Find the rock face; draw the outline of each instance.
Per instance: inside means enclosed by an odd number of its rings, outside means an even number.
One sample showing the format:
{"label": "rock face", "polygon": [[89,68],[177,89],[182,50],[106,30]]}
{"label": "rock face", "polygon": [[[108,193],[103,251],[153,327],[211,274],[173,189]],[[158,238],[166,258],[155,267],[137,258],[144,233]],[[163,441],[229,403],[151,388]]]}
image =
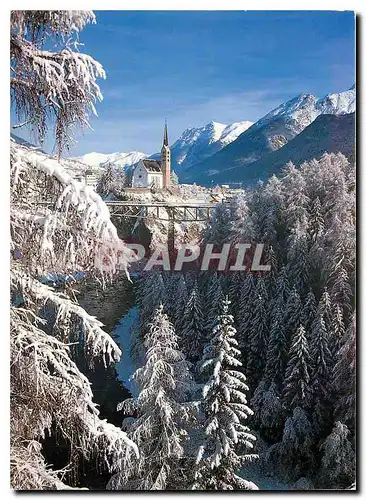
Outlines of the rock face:
{"label": "rock face", "polygon": [[120,319],[133,305],[133,295],[131,291],[132,286],[125,275],[122,274],[112,282],[106,285],[104,289],[93,280],[87,280],[79,286],[79,291],[78,302],[90,315],[94,316],[104,324],[106,332],[111,333]]}

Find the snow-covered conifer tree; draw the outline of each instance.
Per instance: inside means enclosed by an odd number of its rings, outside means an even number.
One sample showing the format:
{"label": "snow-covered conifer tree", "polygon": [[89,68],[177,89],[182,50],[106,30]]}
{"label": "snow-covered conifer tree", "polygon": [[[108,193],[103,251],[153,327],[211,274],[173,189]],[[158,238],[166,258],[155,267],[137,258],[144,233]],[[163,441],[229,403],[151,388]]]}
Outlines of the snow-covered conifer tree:
{"label": "snow-covered conifer tree", "polygon": [[319,307],[319,310],[323,317],[325,324],[325,326],[328,332],[330,331],[332,319],[332,301],[327,289],[328,288],[325,288],[321,296],[318,307]]}
{"label": "snow-covered conifer tree", "polygon": [[184,313],[188,299],[188,294],[187,287],[183,273],[179,276],[179,281],[177,287],[176,295],[175,318],[175,324],[176,330],[180,336],[180,333],[184,325]]}
{"label": "snow-covered conifer tree", "polygon": [[269,335],[268,348],[266,352],[266,362],[264,375],[264,379],[269,383],[274,382],[279,388],[282,383],[286,368],[288,353],[288,343],[284,332],[283,319],[283,310],[278,309],[275,316],[272,319]]}
{"label": "snow-covered conifer tree", "polygon": [[[243,353],[249,351],[249,335],[253,318],[256,286],[256,280],[252,273],[245,276],[240,292],[239,303],[239,310],[237,314],[237,321],[238,325],[237,338],[239,348]],[[242,359],[243,367],[245,370],[247,362],[247,356]]]}
{"label": "snow-covered conifer tree", "polygon": [[289,280],[301,296],[307,291],[306,288],[308,284],[309,278],[308,247],[307,224],[308,224],[307,219],[304,214],[301,219],[296,221],[295,226],[292,228],[291,233],[288,239],[288,249],[287,258],[288,262],[287,267],[287,273],[289,277]]}
{"label": "snow-covered conifer tree", "polygon": [[300,407],[295,407],[291,416],[289,416],[285,422],[282,439],[280,446],[280,458],[283,463],[289,465],[293,471],[294,469],[299,476],[310,469],[309,468],[314,462],[313,448],[314,442],[314,436],[311,422],[306,412]]}
{"label": "snow-covered conifer tree", "polygon": [[268,384],[265,380],[262,380],[255,391],[253,396],[249,402],[254,413],[252,418],[253,426],[254,428],[259,430],[261,435],[264,439],[273,440],[279,437],[279,432],[282,421],[282,407],[276,386],[273,382]]}
{"label": "snow-covered conifer tree", "polygon": [[352,321],[347,329],[341,342],[340,348],[337,354],[337,361],[334,368],[333,375],[334,386],[336,391],[335,416],[346,424],[353,432],[355,427],[356,397],[356,323],[354,314]]}
{"label": "snow-covered conifer tree", "polygon": [[258,280],[255,292],[255,296],[253,316],[249,333],[249,346],[246,370],[249,379],[253,387],[256,387],[263,375],[266,361],[264,353],[266,352],[269,334],[268,319],[268,312],[267,308],[268,300],[268,295],[264,278],[260,277]]}
{"label": "snow-covered conifer tree", "polygon": [[224,298],[224,294],[218,277],[215,273],[210,281],[206,297],[205,317],[204,322],[204,328],[207,339],[211,334],[213,329],[216,325],[217,321],[217,317],[221,312],[222,305]]}
{"label": "snow-covered conifer tree", "polygon": [[301,322],[301,315],[302,307],[301,300],[296,288],[292,288],[288,297],[284,310],[284,329],[286,337],[288,342],[291,343],[292,339],[299,327]]}
{"label": "snow-covered conifer tree", "polygon": [[320,450],[322,455],[320,476],[324,485],[334,489],[348,486],[355,480],[356,458],[352,445],[348,438],[350,432],[346,425],[341,423],[340,421],[336,421],[333,429],[330,435],[324,440],[320,446]]}
{"label": "snow-covered conifer tree", "polygon": [[316,315],[317,307],[316,300],[312,290],[309,290],[308,294],[306,295],[304,304],[303,308],[301,312],[301,323],[307,331],[311,331],[311,327]]}
{"label": "snow-covered conifer tree", "polygon": [[325,429],[330,417],[330,404],[331,384],[330,377],[332,366],[332,357],[329,345],[329,333],[326,328],[320,305],[319,304],[315,318],[312,324],[310,343],[311,369],[310,371],[313,401],[312,405],[313,409],[313,420],[317,427],[318,433],[321,429]]}
{"label": "snow-covered conifer tree", "polygon": [[286,370],[282,398],[283,404],[288,413],[298,406],[301,408],[307,408],[311,402],[311,398],[312,388],[310,384],[310,375],[309,375],[311,359],[305,330],[301,324],[293,338],[291,347],[289,353],[289,359]]}
{"label": "snow-covered conifer tree", "polygon": [[330,338],[330,347],[333,357],[336,358],[338,351],[341,346],[341,343],[345,333],[345,327],[343,319],[342,309],[337,302],[334,306],[332,317],[331,326],[329,334]]}
{"label": "snow-covered conifer tree", "polygon": [[178,176],[174,170],[172,170],[171,173],[170,180],[171,184],[176,186],[180,183],[179,182]]}
{"label": "snow-covered conifer tree", "polygon": [[193,388],[191,375],[185,358],[179,349],[177,338],[173,327],[164,311],[161,304],[156,311],[145,339],[146,357],[145,365],[137,370],[134,377],[139,386],[139,396],[135,399],[126,400],[118,407],[136,418],[128,425],[128,436],[138,445],[140,456],[134,460],[125,462],[123,470],[111,478],[108,487],[110,489],[157,490],[173,489],[181,473],[181,463],[184,453],[184,442],[188,436],[185,427],[194,416],[193,405],[188,403],[190,394]]}
{"label": "snow-covered conifer tree", "polygon": [[313,202],[309,215],[309,235],[310,239],[313,244],[319,240],[323,234],[324,230],[324,218],[322,212],[322,208],[320,200],[318,195]]}
{"label": "snow-covered conifer tree", "polygon": [[196,284],[191,293],[188,300],[184,311],[183,324],[180,334],[181,340],[182,340],[183,350],[188,360],[194,363],[200,359],[202,355],[205,339],[204,325],[201,298],[197,284]]}
{"label": "snow-covered conifer tree", "polygon": [[192,489],[211,490],[257,489],[256,485],[239,477],[236,473],[246,461],[254,459],[257,455],[245,454],[252,449],[255,438],[244,424],[245,420],[253,413],[248,407],[245,394],[248,389],[245,376],[236,370],[241,364],[238,358],[240,354],[235,337],[236,330],[233,326],[233,318],[229,313],[229,302],[226,298],[223,303],[222,312],[218,319],[218,324],[213,330],[209,348],[204,355],[201,370],[210,372],[209,379],[204,387],[202,405],[206,418],[204,425],[205,429],[205,438],[199,449],[196,462],[195,481]]}
{"label": "snow-covered conifer tree", "polygon": [[122,178],[118,174],[115,167],[112,163],[108,163],[105,168],[105,169],[100,178],[96,189],[98,193],[101,197],[105,198],[107,196],[111,194],[117,194],[120,187],[118,184],[119,182],[123,182]]}
{"label": "snow-covered conifer tree", "polygon": [[225,204],[218,204],[212,212],[211,218],[208,224],[208,227],[205,233],[205,243],[211,243],[220,247],[228,240],[230,233],[230,224],[231,216],[230,211]]}
{"label": "snow-covered conifer tree", "polygon": [[160,272],[156,270],[152,270],[152,271],[145,273],[140,283],[140,287],[139,291],[138,300],[140,307],[140,312],[143,334],[146,332],[147,326],[151,321],[157,308],[161,304],[166,305],[166,292],[163,278]]}

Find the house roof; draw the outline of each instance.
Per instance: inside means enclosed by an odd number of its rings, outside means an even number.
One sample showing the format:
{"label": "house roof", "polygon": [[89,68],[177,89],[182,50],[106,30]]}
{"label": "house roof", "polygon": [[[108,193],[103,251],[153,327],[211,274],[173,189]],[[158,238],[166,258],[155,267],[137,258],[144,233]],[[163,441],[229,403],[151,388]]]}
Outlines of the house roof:
{"label": "house roof", "polygon": [[145,167],[148,172],[152,172],[161,173],[161,162],[158,160],[147,159],[143,159],[142,161]]}

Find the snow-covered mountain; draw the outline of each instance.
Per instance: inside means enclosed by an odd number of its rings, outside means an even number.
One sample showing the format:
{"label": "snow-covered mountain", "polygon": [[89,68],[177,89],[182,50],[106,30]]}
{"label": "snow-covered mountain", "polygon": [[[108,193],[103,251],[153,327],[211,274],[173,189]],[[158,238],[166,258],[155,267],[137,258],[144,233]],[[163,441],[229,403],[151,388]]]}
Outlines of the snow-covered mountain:
{"label": "snow-covered mountain", "polygon": [[253,124],[253,122],[247,121],[236,122],[228,125],[212,121],[203,127],[190,128],[186,129],[178,139],[174,143],[171,147],[172,168],[180,175],[180,172],[212,155],[233,141]]}
{"label": "snow-covered mountain", "polygon": [[304,93],[282,104],[271,111],[245,131],[235,140],[211,156],[200,162],[192,165],[185,170],[180,180],[186,182],[202,182],[203,177],[207,176],[206,184],[210,184],[220,172],[220,179],[225,177],[222,172],[254,163],[265,155],[282,147],[299,134],[315,120],[318,116],[323,114],[342,115],[354,112],[356,104],[356,92],[354,86],[347,91],[336,94],[330,94],[320,99],[313,95]]}
{"label": "snow-covered mountain", "polygon": [[72,158],[92,167],[103,167],[110,163],[115,165],[122,169],[127,169],[139,161],[139,160],[148,156],[145,153],[133,151],[128,153],[119,152],[108,154],[99,153],[95,152],[89,153],[78,157]]}
{"label": "snow-covered mountain", "polygon": [[274,174],[278,174],[284,166],[291,161],[296,165],[315,158],[320,158],[325,152],[332,153],[341,153],[350,158],[354,158],[355,152],[355,112],[345,114],[321,114],[306,128],[282,147],[265,155],[253,163],[228,170],[221,171],[209,177],[197,177],[196,181],[200,184],[209,184],[208,180],[213,180],[213,184],[232,183],[243,183],[247,186],[254,183],[260,179],[264,181]]}

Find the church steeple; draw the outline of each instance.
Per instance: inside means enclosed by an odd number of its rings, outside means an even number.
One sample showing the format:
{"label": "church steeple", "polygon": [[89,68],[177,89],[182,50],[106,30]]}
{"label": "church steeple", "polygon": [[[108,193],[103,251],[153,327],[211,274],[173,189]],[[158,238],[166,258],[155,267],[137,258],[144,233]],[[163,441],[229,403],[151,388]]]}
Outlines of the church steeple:
{"label": "church steeple", "polygon": [[161,152],[161,167],[163,175],[163,187],[170,187],[171,165],[171,154],[170,149],[168,143],[168,138],[167,121],[165,120],[164,132],[163,137],[163,144]]}
{"label": "church steeple", "polygon": [[163,142],[163,146],[168,146],[168,134],[167,125],[167,121],[165,118],[164,134]]}

